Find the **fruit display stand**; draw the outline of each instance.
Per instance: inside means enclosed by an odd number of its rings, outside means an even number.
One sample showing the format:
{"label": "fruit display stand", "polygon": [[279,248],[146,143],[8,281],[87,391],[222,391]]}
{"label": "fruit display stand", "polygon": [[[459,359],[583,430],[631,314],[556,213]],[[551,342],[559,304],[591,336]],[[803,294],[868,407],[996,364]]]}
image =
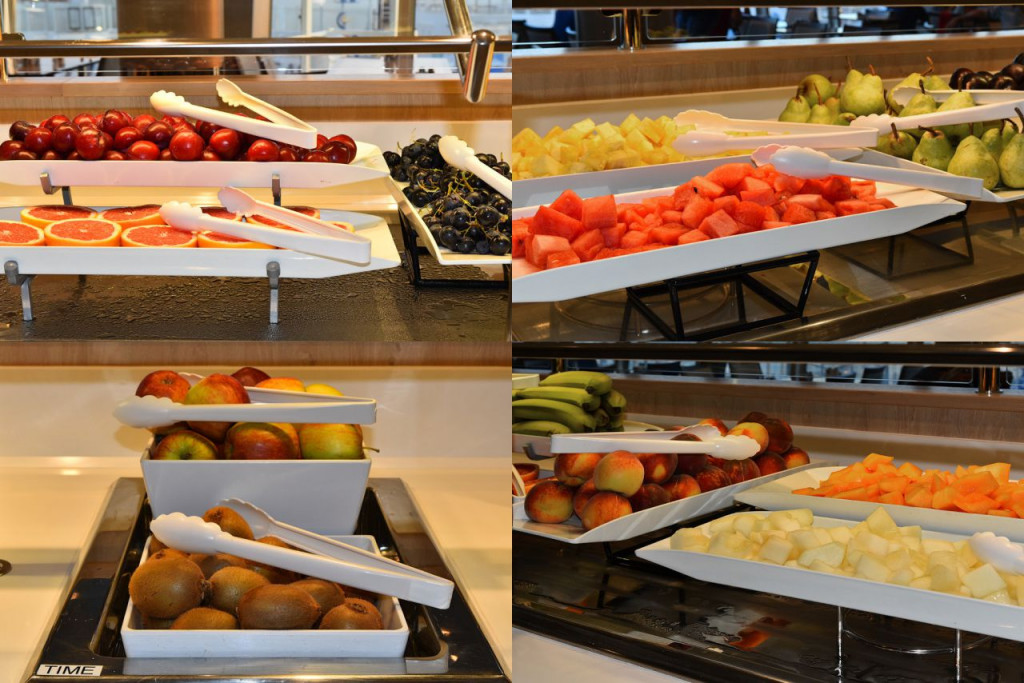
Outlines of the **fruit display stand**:
{"label": "fruit display stand", "polygon": [[[518,670],[534,675],[558,656],[573,666],[603,669],[604,658],[553,643],[552,639],[625,661],[606,665],[635,681],[664,680],[660,673],[701,680],[807,680],[870,678],[882,669],[890,680],[947,680],[958,671],[967,678],[983,671],[994,677],[1018,676],[1019,607],[893,585],[873,584],[806,570],[747,563],[735,573],[727,558],[704,554],[696,565],[688,553],[662,550],[676,529],[697,527],[752,508],[737,500],[733,508],[625,542],[570,545],[537,535],[516,533],[513,556],[513,618],[516,649],[527,643],[547,643],[529,649],[537,661],[517,660]],[[940,345],[890,347],[885,345],[749,346],[741,350],[714,344],[581,344],[566,346],[518,345],[513,354],[536,367],[540,359],[552,359],[565,369],[577,361],[617,360],[622,373],[613,375],[617,387],[631,398],[633,419],[685,425],[704,415],[734,416],[751,408],[789,417],[800,444],[813,458],[851,464],[874,452],[944,470],[999,461],[1013,464],[1010,480],[1019,479],[1024,436],[1014,416],[1022,398],[1015,391],[1000,395],[969,389],[877,387],[744,379],[734,368],[733,379],[666,377],[673,359],[709,363],[839,363],[865,367],[880,363],[939,366],[1018,366],[1024,358],[1022,346]],[[977,532],[1010,521],[984,515],[961,513],[964,523]],[[915,509],[926,536],[942,534],[928,527],[930,511]],[[645,558],[644,546],[674,559]],[[843,519],[859,522],[865,518],[860,511]],[[815,468],[788,475],[800,479]],[[655,374],[643,374],[647,363]]]}

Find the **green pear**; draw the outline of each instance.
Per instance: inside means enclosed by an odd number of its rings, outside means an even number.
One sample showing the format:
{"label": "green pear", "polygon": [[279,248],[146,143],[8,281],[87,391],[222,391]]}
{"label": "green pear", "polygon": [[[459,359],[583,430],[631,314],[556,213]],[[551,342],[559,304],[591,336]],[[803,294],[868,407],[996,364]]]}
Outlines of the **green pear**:
{"label": "green pear", "polygon": [[785,108],[778,118],[779,121],[786,122],[806,123],[809,119],[811,112],[809,101],[798,94],[788,101]]}
{"label": "green pear", "polygon": [[907,86],[917,88],[923,80],[923,76],[919,73],[912,73],[887,92],[886,97],[886,103],[889,109],[899,114],[905,106],[899,104],[895,99],[893,94],[896,89]]}
{"label": "green pear", "polygon": [[1000,167],[979,138],[969,135],[961,141],[947,167],[947,172],[964,177],[974,177],[982,179],[984,189],[993,190],[1000,182]]}
{"label": "green pear", "polygon": [[991,128],[984,131],[980,139],[993,158],[998,162],[1001,156],[1003,149],[1003,141],[1000,129]]}
{"label": "green pear", "polygon": [[811,108],[809,117],[807,123],[827,125],[831,123],[835,116],[832,112],[830,112],[827,106],[823,104],[814,104]]}
{"label": "green pear", "polygon": [[875,149],[882,152],[904,159],[911,159],[914,152],[917,146],[917,140],[906,132],[897,130],[895,124],[892,124],[892,132],[879,137],[878,143]]}
{"label": "green pear", "polygon": [[924,88],[927,90],[945,90],[949,88],[948,84],[944,79],[939,76],[933,74],[925,77],[924,80]]}
{"label": "green pear", "polygon": [[848,112],[840,112],[835,118],[832,122],[832,125],[846,126],[850,126],[852,121],[858,117],[856,115]]}
{"label": "green pear", "polygon": [[842,111],[864,116],[871,114],[881,114],[885,112],[886,108],[885,96],[881,78],[874,73],[863,74],[851,68],[840,94],[840,106]]}
{"label": "green pear", "polygon": [[912,161],[939,170],[945,171],[954,153],[948,138],[941,130],[933,129],[926,129],[923,133],[919,143],[912,155]]}
{"label": "green pear", "polygon": [[1024,188],[1024,135],[1016,134],[1004,145],[1003,152],[999,159],[998,164],[1002,184],[1008,187],[1017,189]]}
{"label": "green pear", "polygon": [[[898,114],[899,117],[904,117],[927,114],[935,111],[938,106],[933,96],[927,93],[923,91],[917,94],[912,97]],[[910,135],[919,139],[923,133],[923,130],[918,128],[908,131]]]}
{"label": "green pear", "polygon": [[[972,96],[967,91],[959,91],[954,93],[939,106],[936,111],[940,112],[968,108],[977,106]],[[955,125],[942,126],[938,127],[949,137],[956,139],[962,139],[971,135],[969,124],[953,124]]]}
{"label": "green pear", "polygon": [[799,83],[798,94],[804,97],[811,105],[822,104],[829,98],[835,94],[835,87],[827,77],[819,74],[812,74],[807,76]]}

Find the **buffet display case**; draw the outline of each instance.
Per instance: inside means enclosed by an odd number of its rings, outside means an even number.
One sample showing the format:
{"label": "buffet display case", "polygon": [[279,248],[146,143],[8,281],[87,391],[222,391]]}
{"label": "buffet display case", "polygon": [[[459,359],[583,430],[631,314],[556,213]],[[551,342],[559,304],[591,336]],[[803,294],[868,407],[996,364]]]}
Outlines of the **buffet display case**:
{"label": "buffet display case", "polygon": [[[813,498],[794,488],[825,480],[832,472],[859,468],[867,456],[913,463],[925,470],[968,472],[999,460],[1012,483],[1020,478],[1023,434],[1015,417],[1021,403],[1019,365],[1024,356],[1021,345],[947,344],[592,344],[516,344],[513,363],[515,371],[545,376],[564,371],[604,372],[625,397],[626,417],[655,429],[675,430],[704,418],[718,418],[731,427],[735,421],[782,419],[792,425],[791,443],[808,453],[812,466],[734,493],[714,510],[655,530],[591,543],[568,543],[552,534],[513,527],[513,623],[524,645],[539,636],[659,672],[697,680],[934,680],[1016,677],[1018,604],[997,605],[970,597],[822,572],[823,565],[772,566],[732,557],[724,550],[686,552],[685,542],[696,533],[713,534],[745,515],[803,508],[814,510],[815,527],[861,524],[878,508],[888,510],[899,526],[920,524],[922,536],[961,541],[985,529],[1020,540],[1019,519],[964,512],[961,508],[929,509],[891,498],[860,499],[858,494]],[[574,648],[544,648],[545,657],[517,656],[517,671],[539,675],[551,656],[563,657],[579,668],[601,666]],[[541,481],[553,462],[532,446],[514,453],[515,462],[539,464]],[[662,680],[658,675],[634,669],[634,680]],[[564,524],[525,523],[556,530],[580,523],[574,519]],[[990,607],[1009,610],[1000,616],[975,614]],[[703,497],[708,493],[664,504],[665,508]],[[552,436],[551,451],[569,452]],[[610,523],[657,511],[658,505]],[[514,450],[537,441],[513,441]],[[628,430],[619,436],[636,442]]]}

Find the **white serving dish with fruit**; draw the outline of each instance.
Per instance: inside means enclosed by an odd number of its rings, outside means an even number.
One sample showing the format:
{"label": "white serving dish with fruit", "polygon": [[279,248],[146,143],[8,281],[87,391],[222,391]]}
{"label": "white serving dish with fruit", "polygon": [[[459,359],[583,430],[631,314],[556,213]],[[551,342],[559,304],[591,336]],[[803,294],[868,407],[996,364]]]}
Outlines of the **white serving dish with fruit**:
{"label": "white serving dish with fruit", "polygon": [[636,556],[700,580],[897,617],[1020,641],[1024,576],[999,572],[976,557],[968,543],[968,536],[923,530],[919,527],[898,527],[882,509],[860,522],[815,516],[807,508],[763,513],[736,513],[693,528],[681,529],[674,535],[638,550]]}

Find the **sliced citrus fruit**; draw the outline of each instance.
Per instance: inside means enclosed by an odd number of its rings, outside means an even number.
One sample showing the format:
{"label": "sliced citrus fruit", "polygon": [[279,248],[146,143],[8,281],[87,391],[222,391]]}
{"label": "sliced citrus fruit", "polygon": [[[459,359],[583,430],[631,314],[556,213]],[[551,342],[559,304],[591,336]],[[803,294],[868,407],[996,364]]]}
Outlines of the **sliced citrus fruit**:
{"label": "sliced citrus fruit", "polygon": [[356,231],[353,224],[346,222],[336,221],[332,221],[331,224],[353,233]]}
{"label": "sliced citrus fruit", "polygon": [[174,228],[168,225],[143,225],[123,229],[120,240],[121,246],[130,247],[196,247],[198,241],[195,233]]}
{"label": "sliced citrus fruit", "polygon": [[236,248],[259,249],[274,249],[274,246],[234,237],[211,231],[204,231],[198,234],[198,246],[201,248]]}
{"label": "sliced citrus fruit", "polygon": [[218,206],[206,206],[201,208],[202,212],[213,217],[228,220],[240,220],[241,216],[227,210],[226,208]]}
{"label": "sliced citrus fruit", "polygon": [[149,204],[140,206],[115,208],[107,209],[99,214],[100,218],[118,223],[124,229],[138,226],[153,225],[162,225],[166,223],[159,213],[160,206],[155,204]]}
{"label": "sliced citrus fruit", "polygon": [[42,230],[37,227],[14,221],[0,221],[0,244],[11,246],[39,246],[45,244],[45,236]]}
{"label": "sliced citrus fruit", "polygon": [[120,242],[121,227],[114,222],[95,218],[89,219],[76,219],[72,218],[49,224],[44,229],[46,244],[50,246],[95,246],[102,247],[119,246]]}
{"label": "sliced citrus fruit", "polygon": [[[256,214],[251,217],[252,221],[271,227],[288,229],[293,230],[297,230],[278,221]],[[320,218],[320,214],[319,210],[313,207],[305,206],[288,206],[287,209],[318,219]]]}
{"label": "sliced citrus fruit", "polygon": [[26,224],[42,228],[52,223],[69,219],[84,219],[97,217],[97,213],[90,208],[71,205],[45,205],[43,206],[26,207],[21,213],[21,220]]}

